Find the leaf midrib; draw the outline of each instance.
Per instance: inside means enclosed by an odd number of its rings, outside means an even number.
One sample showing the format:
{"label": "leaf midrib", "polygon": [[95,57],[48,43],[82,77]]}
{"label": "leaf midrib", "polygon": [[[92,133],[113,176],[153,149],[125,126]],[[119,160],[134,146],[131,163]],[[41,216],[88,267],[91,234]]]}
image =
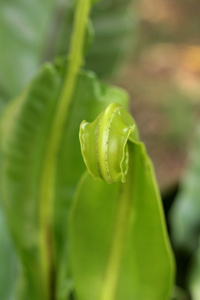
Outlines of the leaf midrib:
{"label": "leaf midrib", "polygon": [[114,300],[116,297],[117,288],[119,276],[120,267],[123,253],[129,219],[129,215],[130,207],[132,199],[132,187],[131,189],[132,181],[132,156],[130,153],[130,168],[128,173],[127,178],[125,183],[119,183],[119,196],[117,200],[118,201],[117,212],[113,233],[110,252],[105,272],[105,276],[103,280],[102,287],[102,292],[99,300]]}
{"label": "leaf midrib", "polygon": [[[46,299],[54,299],[50,294],[50,288],[51,280],[50,275],[53,263],[51,255],[49,251],[49,237],[53,248],[54,241],[52,236],[53,218],[53,204],[55,189],[55,179],[57,160],[57,155],[61,142],[63,133],[68,116],[76,83],[78,72],[82,63],[82,54],[84,42],[85,30],[90,8],[90,0],[79,0],[76,12],[71,46],[70,51],[69,62],[59,100],[51,127],[49,139],[46,146],[46,155],[44,155],[44,161],[42,169],[39,200],[40,206],[40,242],[41,260],[43,265],[46,294]],[[55,253],[53,253],[53,259],[55,262]],[[49,235],[49,230],[50,232],[50,238]]]}

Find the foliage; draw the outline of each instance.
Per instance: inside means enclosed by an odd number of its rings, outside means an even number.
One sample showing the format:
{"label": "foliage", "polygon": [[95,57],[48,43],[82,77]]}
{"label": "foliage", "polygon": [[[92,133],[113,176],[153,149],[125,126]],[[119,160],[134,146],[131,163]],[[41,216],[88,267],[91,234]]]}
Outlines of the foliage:
{"label": "foliage", "polygon": [[[10,285],[8,294],[0,281],[0,292],[6,300],[14,293],[13,299],[48,300],[55,299],[59,300],[70,299],[71,293],[80,300],[91,298],[103,300],[134,299],[153,300],[168,299],[172,288],[174,273],[173,258],[166,231],[161,203],[152,165],[146,153],[144,145],[139,140],[135,123],[132,118],[126,111],[128,100],[126,92],[100,83],[93,72],[82,70],[83,58],[87,41],[88,16],[91,8],[90,0],[78,0],[76,4],[73,33],[69,49],[69,59],[58,59],[53,63],[47,63],[42,66],[39,72],[17,98],[8,105],[1,120],[1,171],[0,175],[2,203],[20,265],[16,290],[13,281],[13,269],[8,268],[7,276],[1,268],[1,272],[6,276],[5,282]],[[81,155],[78,138],[79,126],[83,118],[91,121],[101,114],[91,125],[82,123],[80,136],[84,160],[93,168],[89,171],[107,182],[100,180],[96,181],[88,174],[82,176],[85,168]],[[13,72],[13,90],[6,95],[14,95],[24,84],[23,78],[16,84],[16,70],[21,69],[17,67]],[[4,249],[12,248],[6,238],[7,234],[5,227]],[[5,90],[9,89],[6,79],[2,85]],[[113,181],[120,181],[111,185],[108,170]],[[24,59],[21,47],[18,54]],[[100,160],[93,159],[99,152]],[[121,2],[117,0],[116,5],[121,6]]]}
{"label": "foliage", "polygon": [[[139,140],[135,123],[129,114],[118,104],[113,103],[92,123],[83,122],[80,131],[80,136],[83,156],[89,171],[96,178],[102,178],[105,182],[93,180],[89,174],[84,175],[79,185],[73,207],[70,225],[71,233],[70,237],[71,245],[72,272],[79,299],[99,299],[103,300],[114,299],[169,299],[173,280],[173,262],[163,222],[163,213],[160,204],[160,199],[151,163],[148,157],[144,146]],[[92,282],[93,290],[88,283]]]}

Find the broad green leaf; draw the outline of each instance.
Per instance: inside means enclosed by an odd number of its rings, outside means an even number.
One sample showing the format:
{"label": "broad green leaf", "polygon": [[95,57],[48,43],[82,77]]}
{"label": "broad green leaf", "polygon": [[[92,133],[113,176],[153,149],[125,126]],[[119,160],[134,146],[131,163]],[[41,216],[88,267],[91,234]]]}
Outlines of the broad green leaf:
{"label": "broad green leaf", "polygon": [[81,122],[85,117],[92,121],[96,115],[100,113],[103,108],[114,99],[126,107],[127,105],[127,94],[118,88],[110,87],[104,84],[100,84],[93,73],[89,72],[83,72],[79,77],[75,93],[73,99],[73,104],[70,110],[68,122],[66,125],[66,129],[63,133],[62,141],[58,155],[55,200],[56,205],[55,208],[55,216],[56,220],[55,229],[55,234],[57,241],[57,252],[60,259],[59,262],[60,276],[59,281],[61,293],[65,289],[66,281],[67,262],[68,244],[66,244],[67,240],[67,234],[68,218],[70,205],[74,195],[75,189],[80,178],[85,169],[81,154],[78,137],[79,127]]}
{"label": "broad green leaf", "polygon": [[177,247],[181,247],[191,252],[193,252],[198,246],[199,233],[200,223],[200,187],[199,183],[200,171],[200,162],[199,158],[200,150],[200,125],[198,125],[189,157],[188,165],[185,173],[182,180],[179,194],[176,198],[171,210],[171,226],[174,243]]}
{"label": "broad green leaf", "polygon": [[[169,300],[174,277],[174,261],[167,235],[161,202],[151,162],[146,153],[145,147],[138,139],[138,135],[135,123],[129,114],[118,104],[113,103],[107,107],[94,122],[90,123],[84,121],[81,125],[80,136],[83,157],[89,171],[93,176],[87,173],[82,178],[78,187],[72,210],[70,221],[70,256],[77,300],[139,300]],[[96,178],[104,180],[92,179]]]}
{"label": "broad green leaf", "polygon": [[[54,121],[56,106],[58,102],[64,76],[65,62],[58,62],[55,66],[48,64],[43,67],[38,75],[17,100],[13,101],[7,109],[2,122],[2,146],[2,155],[1,180],[4,206],[8,217],[9,223],[22,263],[24,274],[24,299],[48,299],[45,280],[43,255],[45,250],[44,242],[41,238],[41,229],[42,225],[41,214],[42,206],[46,202],[41,197],[41,182],[44,170],[44,158],[49,150],[47,146],[51,133],[50,129]],[[114,88],[109,88],[105,85],[99,84],[93,73],[89,72],[82,72],[78,77],[72,103],[68,115],[62,135],[62,141],[59,147],[55,179],[54,201],[51,208],[45,208],[47,212],[53,215],[46,233],[49,252],[45,254],[49,264],[47,272],[55,272],[52,280],[57,282],[57,291],[58,295],[66,294],[67,285],[66,276],[68,272],[67,235],[67,222],[71,200],[78,180],[84,170],[84,166],[81,156],[78,138],[79,124],[84,117],[93,118],[109,103],[114,100],[126,103],[126,93]]]}
{"label": "broad green leaf", "polygon": [[[40,239],[40,229],[41,223],[39,210],[41,205],[39,201],[41,171],[42,167],[42,154],[44,156],[49,122],[51,121],[53,111],[61,82],[60,77],[56,76],[56,70],[50,66],[45,66],[33,82],[16,101],[12,102],[8,108],[2,122],[1,142],[2,152],[1,180],[3,200],[12,234],[14,238],[18,253],[22,261],[25,282],[24,295],[21,299],[47,299],[47,290],[42,257],[43,245]],[[27,291],[31,291],[30,296]]]}
{"label": "broad green leaf", "polygon": [[69,275],[67,223],[70,203],[78,180],[84,168],[81,158],[78,141],[78,129],[80,121],[84,116],[93,117],[103,109],[107,103],[113,101],[126,102],[126,94],[116,89],[99,84],[92,73],[78,73],[82,60],[82,54],[84,46],[85,26],[91,3],[87,1],[79,1],[75,16],[74,34],[70,48],[69,63],[59,62],[55,65],[47,64],[41,70],[39,74],[17,99],[10,104],[4,115],[1,125],[1,153],[2,157],[1,176],[1,186],[4,206],[10,227],[21,262],[21,267],[23,273],[18,295],[19,299],[38,299],[48,300],[53,298],[60,299],[66,299],[70,290]]}
{"label": "broad green leaf", "polygon": [[5,300],[14,300],[14,290],[16,281],[17,269],[16,257],[14,252],[12,243],[9,234],[6,224],[6,223],[1,207],[0,209],[0,299]]}
{"label": "broad green leaf", "polygon": [[192,297],[193,300],[199,300],[200,298],[200,261],[200,248],[198,248],[198,249],[193,257],[190,267],[189,277],[188,281],[190,293],[191,293]]}
{"label": "broad green leaf", "polygon": [[[60,292],[60,260],[66,247],[67,236],[59,245],[59,238],[55,234],[57,226],[57,206],[64,203],[55,201],[56,195],[56,176],[59,171],[57,167],[59,150],[62,143],[66,128],[70,127],[69,117],[73,104],[73,99],[78,83],[78,73],[81,65],[85,33],[85,24],[89,14],[91,4],[88,0],[78,2],[75,16],[74,31],[70,48],[70,59],[67,65],[64,61],[55,67],[50,65],[45,66],[30,86],[23,92],[19,98],[10,105],[5,114],[2,122],[1,143],[2,164],[1,175],[2,196],[6,213],[18,253],[21,259],[23,273],[18,296],[19,299],[38,299],[49,300],[53,298],[66,299],[69,293],[69,288],[65,278],[65,294],[57,297]],[[73,146],[74,136],[70,147],[74,151]],[[66,219],[62,219],[64,224],[66,225]],[[68,264],[67,258],[63,263]]]}

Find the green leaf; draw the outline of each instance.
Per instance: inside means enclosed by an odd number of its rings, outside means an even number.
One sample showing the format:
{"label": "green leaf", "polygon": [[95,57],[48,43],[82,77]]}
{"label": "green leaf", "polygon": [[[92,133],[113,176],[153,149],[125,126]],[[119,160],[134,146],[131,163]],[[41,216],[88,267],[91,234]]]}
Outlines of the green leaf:
{"label": "green leaf", "polygon": [[100,84],[93,73],[89,72],[84,72],[79,75],[79,77],[73,99],[73,104],[70,110],[68,122],[64,131],[58,155],[57,166],[55,201],[56,204],[55,208],[55,220],[56,218],[55,231],[58,257],[60,257],[59,262],[59,282],[61,294],[66,287],[66,272],[69,272],[67,265],[68,259],[68,219],[70,205],[78,182],[85,169],[81,154],[78,136],[80,123],[85,117],[92,121],[95,117],[104,108],[115,99],[117,101],[126,107],[127,105],[127,94],[118,88],[110,87],[104,84]]}
{"label": "green leaf", "polygon": [[[18,253],[22,261],[22,267],[24,275],[24,288],[27,292],[24,291],[24,299],[46,299],[47,290],[43,264],[43,249],[43,245],[40,239],[40,231],[41,223],[39,211],[41,205],[39,200],[41,171],[42,165],[42,158],[45,148],[49,123],[51,119],[61,79],[58,77],[54,68],[50,66],[45,66],[33,82],[16,101],[12,102],[5,114],[2,123],[2,160],[1,175],[2,195],[11,231],[14,238]],[[30,295],[27,291],[31,291]]]}
{"label": "green leaf", "polygon": [[198,125],[191,149],[189,157],[188,165],[182,180],[180,190],[176,198],[171,210],[171,217],[170,215],[171,222],[172,234],[174,243],[177,247],[181,247],[185,249],[190,252],[194,252],[198,246],[199,233],[200,223],[200,187],[199,183],[200,169],[200,162],[199,158],[200,148],[200,125]]}
{"label": "green leaf", "polygon": [[89,12],[91,2],[87,1],[79,1],[75,16],[74,34],[72,40],[68,65],[64,62],[59,62],[54,66],[47,64],[41,70],[39,74],[17,99],[10,104],[4,115],[1,125],[1,145],[2,165],[0,178],[4,205],[10,227],[20,259],[23,274],[19,291],[19,299],[38,299],[48,300],[53,298],[60,299],[66,299],[70,291],[68,257],[68,246],[67,223],[70,203],[78,180],[84,168],[83,163],[78,164],[81,159],[79,146],[77,141],[79,124],[84,116],[89,117],[100,112],[106,104],[114,100],[121,102],[126,101],[126,94],[115,89],[99,84],[92,73],[78,73],[82,60],[85,32],[85,25]]}
{"label": "green leaf", "polygon": [[[11,104],[4,115],[2,123],[1,145],[2,159],[1,181],[3,200],[9,223],[22,264],[23,278],[20,286],[19,299],[41,299],[46,300],[54,298],[59,294],[59,259],[64,256],[61,248],[57,253],[58,247],[57,238],[54,234],[57,223],[55,203],[59,206],[60,202],[55,202],[56,189],[55,185],[56,181],[58,154],[66,126],[70,126],[69,119],[70,110],[72,107],[73,97],[77,87],[79,69],[81,65],[85,33],[85,25],[90,9],[90,0],[78,2],[74,25],[74,32],[70,49],[70,59],[68,64],[64,63],[56,67],[49,65],[42,69],[40,74],[18,99]],[[67,299],[68,286],[63,297]],[[66,245],[66,237],[62,244]],[[67,220],[63,219],[65,226]],[[74,152],[72,141],[71,145]]]}
{"label": "green leaf", "polygon": [[[80,137],[83,157],[89,171],[93,176],[92,178],[87,172],[82,178],[78,187],[70,220],[70,256],[77,300],[86,300],[90,299],[97,300],[150,300],[169,300],[174,277],[174,261],[167,235],[161,202],[151,162],[146,153],[145,147],[138,139],[138,135],[135,123],[129,114],[118,104],[113,103],[107,107],[94,122],[90,123],[84,121],[81,126]],[[93,177],[105,180],[96,180]]]}
{"label": "green leaf", "polygon": [[[2,121],[2,157],[1,180],[4,205],[8,216],[9,223],[22,263],[23,271],[25,275],[24,291],[24,299],[46,299],[44,277],[43,254],[45,241],[41,240],[41,229],[42,225],[41,214],[42,204],[46,200],[41,198],[41,186],[44,164],[44,159],[48,150],[48,141],[51,133],[50,129],[54,121],[55,110],[58,102],[64,76],[65,63],[59,62],[54,66],[49,64],[45,65],[29,87],[25,90],[19,98],[11,103],[6,112]],[[49,252],[45,253],[47,260],[51,262],[48,272],[54,272],[52,280],[56,281],[58,294],[66,293],[66,273],[68,273],[67,234],[67,220],[69,212],[69,208],[77,182],[84,169],[84,165],[82,161],[78,139],[79,124],[84,117],[93,118],[110,102],[114,100],[126,102],[126,93],[114,88],[109,88],[105,85],[99,84],[93,73],[82,72],[78,77],[72,104],[69,111],[62,134],[62,140],[58,150],[55,182],[54,199],[51,209],[53,216],[53,220],[46,232]],[[55,259],[52,264],[52,246],[55,251]],[[51,225],[54,229],[52,234]]]}

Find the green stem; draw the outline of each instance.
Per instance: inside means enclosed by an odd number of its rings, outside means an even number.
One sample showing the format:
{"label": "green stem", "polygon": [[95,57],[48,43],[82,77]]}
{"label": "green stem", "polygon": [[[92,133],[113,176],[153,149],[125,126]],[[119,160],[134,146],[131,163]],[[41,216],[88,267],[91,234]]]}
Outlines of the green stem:
{"label": "green stem", "polygon": [[47,145],[41,181],[40,196],[40,223],[41,229],[40,236],[41,258],[41,262],[43,270],[45,300],[50,299],[54,299],[50,294],[51,276],[53,265],[51,251],[49,249],[53,247],[52,231],[53,223],[53,205],[57,156],[66,122],[68,115],[70,106],[72,102],[74,91],[76,84],[78,73],[83,61],[83,51],[86,27],[90,10],[90,4],[91,0],[78,0],[75,15],[75,20],[69,56],[69,62],[67,68],[62,90],[55,114]]}

